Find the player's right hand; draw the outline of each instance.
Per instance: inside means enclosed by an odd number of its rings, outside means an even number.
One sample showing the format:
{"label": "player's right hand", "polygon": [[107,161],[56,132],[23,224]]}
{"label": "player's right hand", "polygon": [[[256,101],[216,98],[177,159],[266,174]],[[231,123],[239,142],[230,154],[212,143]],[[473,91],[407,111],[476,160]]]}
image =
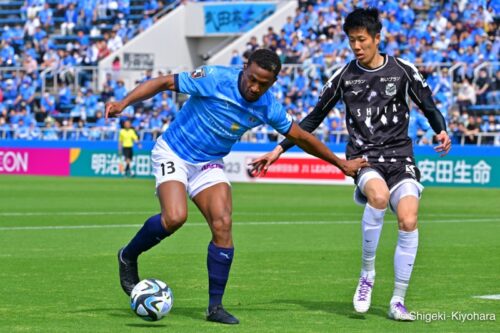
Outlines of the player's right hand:
{"label": "player's right hand", "polygon": [[253,167],[250,171],[253,176],[258,176],[265,175],[270,165],[272,165],[275,161],[279,159],[280,156],[283,151],[279,144],[274,150],[253,160],[249,165]]}
{"label": "player's right hand", "polygon": [[351,177],[355,178],[359,170],[362,168],[370,166],[368,162],[368,161],[363,158],[355,158],[357,159],[349,160],[344,160],[341,166],[341,169],[344,174]]}
{"label": "player's right hand", "polygon": [[120,114],[126,106],[121,102],[109,102],[106,104],[105,113],[105,119],[112,117],[114,117]]}

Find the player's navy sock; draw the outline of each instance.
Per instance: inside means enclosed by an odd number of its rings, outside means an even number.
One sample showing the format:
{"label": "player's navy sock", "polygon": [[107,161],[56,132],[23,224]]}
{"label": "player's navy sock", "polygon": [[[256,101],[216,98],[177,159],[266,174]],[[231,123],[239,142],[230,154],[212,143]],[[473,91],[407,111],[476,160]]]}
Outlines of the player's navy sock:
{"label": "player's navy sock", "polygon": [[383,224],[383,221],[386,209],[377,209],[366,203],[364,213],[362,219],[362,270],[366,272],[374,272],[375,268],[375,258],[379,240]]}
{"label": "player's navy sock", "polygon": [[395,280],[395,286],[391,303],[395,300],[400,301],[404,304],[404,299],[411,275],[418,247],[418,229],[411,232],[399,231],[398,243],[396,248],[394,260]]}
{"label": "player's navy sock", "polygon": [[227,281],[228,281],[229,273],[234,253],[234,248],[224,248],[216,246],[213,242],[210,242],[208,248],[207,265],[209,280],[209,306],[222,304],[222,299]]}
{"label": "player's navy sock", "polygon": [[172,234],[164,228],[161,222],[161,214],[158,214],[151,217],[145,222],[143,226],[129,243],[122,251],[122,257],[130,261],[137,261],[138,256],[143,252],[145,252],[159,243],[165,238]]}

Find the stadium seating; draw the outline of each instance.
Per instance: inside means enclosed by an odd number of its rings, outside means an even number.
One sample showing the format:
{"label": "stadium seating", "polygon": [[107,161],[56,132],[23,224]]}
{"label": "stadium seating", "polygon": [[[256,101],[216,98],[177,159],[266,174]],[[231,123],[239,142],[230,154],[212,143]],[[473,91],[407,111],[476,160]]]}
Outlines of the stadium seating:
{"label": "stadium seating", "polygon": [[[105,84],[96,91],[91,88],[96,73],[87,66],[92,66],[154,23],[152,17],[174,1],[138,0],[109,1],[97,0],[46,0],[44,6],[34,6],[45,1],[6,1],[0,4],[0,26],[2,35],[0,84],[0,138],[16,137],[21,117],[23,127],[52,128],[50,138],[64,138],[70,122],[90,129],[102,127],[102,133],[116,129],[116,125],[97,124],[96,114],[103,111],[105,101],[123,98],[126,90],[119,78],[120,63],[116,63]],[[498,35],[499,7],[494,1],[484,8],[480,3],[469,2],[462,8],[452,1],[442,4],[419,1],[390,1],[385,2],[381,9],[383,25],[381,49],[389,54],[407,58],[417,64],[431,86],[439,106],[449,122],[456,121],[458,142],[466,133],[469,117],[452,119],[452,110],[458,106],[475,117],[492,114],[500,115],[498,75],[500,42]],[[294,17],[290,17],[280,31],[269,30],[265,36],[256,36],[247,44],[248,52],[233,57],[231,64],[242,64],[250,51],[258,47],[267,47],[277,51],[285,65],[272,91],[296,120],[302,119],[314,107],[323,84],[336,67],[352,58],[347,39],[342,30],[342,17],[352,9],[351,1],[298,1],[299,6]],[[122,118],[129,118],[145,139],[152,139],[173,120],[182,100],[168,94],[128,110]],[[326,141],[341,142],[346,139],[342,105],[338,105],[316,134]],[[263,126],[248,136],[249,140],[264,142],[276,139],[276,133]],[[475,103],[476,93],[485,83],[489,85],[481,104]],[[474,69],[485,65],[489,77],[480,80]],[[42,93],[42,87],[56,90],[51,102]],[[487,128],[487,133],[500,133],[500,124],[496,117],[496,123]],[[470,94],[469,99],[458,101],[461,90]],[[369,6],[378,4],[378,1],[360,1],[359,5]],[[34,89],[34,98],[22,88],[23,84]],[[92,139],[106,139],[108,135],[95,135]],[[145,73],[144,80],[152,77],[153,73]],[[34,130],[33,139],[43,134]],[[77,16],[70,15],[73,6]],[[471,82],[470,87],[466,85],[464,78]]]}

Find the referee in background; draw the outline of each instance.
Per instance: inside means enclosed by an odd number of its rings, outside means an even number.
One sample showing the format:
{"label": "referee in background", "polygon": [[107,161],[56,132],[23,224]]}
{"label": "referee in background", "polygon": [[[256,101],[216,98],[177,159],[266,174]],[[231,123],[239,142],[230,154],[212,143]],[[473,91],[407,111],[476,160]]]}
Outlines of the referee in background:
{"label": "referee in background", "polygon": [[[125,160],[125,165],[124,176],[132,176],[130,166],[131,162],[133,158],[133,152],[134,142],[138,142],[138,137],[135,131],[131,126],[131,121],[127,120],[123,123],[123,127],[119,133],[119,150],[122,154]],[[137,145],[140,147],[140,144]]]}

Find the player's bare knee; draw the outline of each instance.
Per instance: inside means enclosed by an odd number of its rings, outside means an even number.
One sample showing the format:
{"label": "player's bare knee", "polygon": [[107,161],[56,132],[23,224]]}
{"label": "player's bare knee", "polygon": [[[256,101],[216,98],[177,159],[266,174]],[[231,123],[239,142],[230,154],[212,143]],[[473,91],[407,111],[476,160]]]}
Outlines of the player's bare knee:
{"label": "player's bare knee", "polygon": [[411,213],[407,213],[399,215],[398,216],[398,221],[399,229],[403,231],[410,232],[414,231],[417,227],[417,214]]}
{"label": "player's bare knee", "polygon": [[212,220],[211,222],[213,233],[218,236],[225,238],[229,236],[230,238],[232,227],[232,219],[230,215],[223,215]]}
{"label": "player's bare knee", "polygon": [[177,210],[179,211],[166,212],[162,212],[161,216],[161,220],[162,224],[167,231],[173,232],[181,227],[186,222],[187,218],[187,212],[183,210]]}
{"label": "player's bare knee", "polygon": [[368,201],[371,206],[378,209],[385,209],[387,206],[389,199],[389,193],[388,191],[386,192],[378,192],[368,197]]}

